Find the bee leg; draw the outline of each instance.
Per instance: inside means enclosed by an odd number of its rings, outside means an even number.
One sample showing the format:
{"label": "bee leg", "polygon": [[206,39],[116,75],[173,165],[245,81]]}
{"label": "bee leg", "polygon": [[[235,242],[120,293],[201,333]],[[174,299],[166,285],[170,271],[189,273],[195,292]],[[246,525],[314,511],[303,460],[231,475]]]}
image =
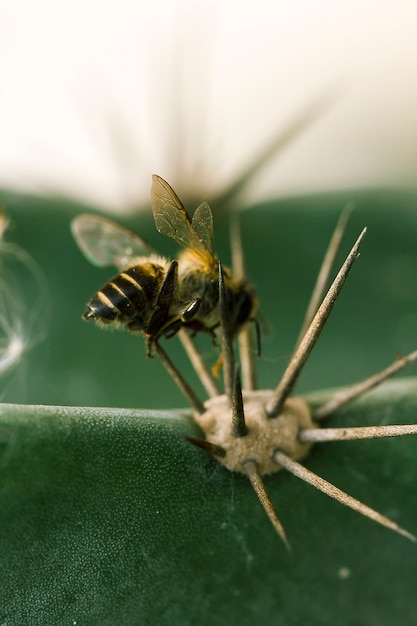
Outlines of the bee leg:
{"label": "bee leg", "polygon": [[200,308],[202,303],[201,298],[197,298],[191,302],[187,307],[183,313],[182,312],[181,318],[184,323],[186,323],[190,321],[195,317],[198,312]]}
{"label": "bee leg", "polygon": [[154,351],[155,339],[153,336],[146,334],[145,337],[146,354],[147,358],[154,358]]}
{"label": "bee leg", "polygon": [[209,328],[207,332],[209,333],[211,338],[213,347],[218,347],[218,337],[214,329],[213,328]]}
{"label": "bee leg", "polygon": [[223,356],[221,353],[212,368],[211,367],[212,375],[217,379],[221,378],[220,377],[220,372],[223,366]]}
{"label": "bee leg", "polygon": [[178,279],[178,260],[173,260],[170,264],[161,287],[156,305],[162,308],[169,308],[172,302],[174,296],[177,291]]}
{"label": "bee leg", "polygon": [[201,299],[197,298],[189,304],[183,313],[178,317],[173,316],[170,320],[166,321],[165,326],[160,325],[159,330],[159,335],[168,338],[172,337],[189,321],[195,316],[200,307],[201,303]]}
{"label": "bee leg", "polygon": [[131,332],[134,333],[143,332],[144,328],[143,318],[136,317],[138,318],[135,318],[131,321],[126,324],[126,328]]}
{"label": "bee leg", "polygon": [[159,336],[168,319],[170,308],[177,289],[178,279],[178,262],[173,259],[167,271],[163,282],[160,289],[156,303],[154,306],[154,310],[147,326],[146,333],[152,336]]}
{"label": "bee leg", "polygon": [[182,323],[181,319],[177,319],[173,322],[168,324],[162,332],[163,336],[167,338],[172,338],[181,328],[183,324]]}

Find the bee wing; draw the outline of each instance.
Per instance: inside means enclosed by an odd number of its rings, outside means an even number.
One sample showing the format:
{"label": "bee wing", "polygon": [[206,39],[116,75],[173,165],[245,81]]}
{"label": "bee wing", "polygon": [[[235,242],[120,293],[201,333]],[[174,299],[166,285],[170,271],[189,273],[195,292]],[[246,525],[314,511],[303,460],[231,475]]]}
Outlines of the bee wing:
{"label": "bee wing", "polygon": [[182,247],[190,248],[205,260],[211,263],[217,264],[213,251],[213,222],[211,210],[207,203],[201,204],[197,209],[191,221],[183,205],[169,184],[157,175],[152,176],[151,202],[154,216],[155,226],[159,232],[173,239]]}
{"label": "bee wing", "polygon": [[214,241],[213,232],[214,234],[212,212],[207,202],[204,202],[198,206],[194,213],[191,223],[191,225],[194,230],[199,236],[206,249],[214,257],[213,249]]}
{"label": "bee wing", "polygon": [[108,219],[98,216],[85,214],[78,216],[72,220],[71,231],[78,246],[89,261],[96,266],[106,266],[113,265],[120,269],[127,267],[135,258],[155,253],[151,247],[136,234]]}

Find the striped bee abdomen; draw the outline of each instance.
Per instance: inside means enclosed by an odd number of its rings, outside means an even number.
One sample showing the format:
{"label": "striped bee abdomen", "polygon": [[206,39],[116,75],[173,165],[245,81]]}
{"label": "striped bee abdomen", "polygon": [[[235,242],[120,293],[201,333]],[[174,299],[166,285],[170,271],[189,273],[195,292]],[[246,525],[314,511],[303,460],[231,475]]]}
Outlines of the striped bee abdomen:
{"label": "striped bee abdomen", "polygon": [[164,275],[164,268],[156,263],[146,262],[127,269],[114,277],[99,290],[87,303],[83,319],[95,321],[102,325],[116,324],[121,325],[128,325],[131,330],[143,330],[152,312],[154,304],[159,292]]}

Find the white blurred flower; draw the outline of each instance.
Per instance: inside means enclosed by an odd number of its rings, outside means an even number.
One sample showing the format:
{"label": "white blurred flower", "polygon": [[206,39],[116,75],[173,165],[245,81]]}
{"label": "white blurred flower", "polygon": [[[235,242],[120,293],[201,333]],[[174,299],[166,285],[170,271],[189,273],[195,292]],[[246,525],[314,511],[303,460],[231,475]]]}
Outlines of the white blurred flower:
{"label": "white blurred flower", "polygon": [[245,191],[245,203],[284,194],[362,186],[414,186],[417,155],[417,4],[412,0],[286,1],[282,0],[151,0],[82,0],[56,2],[49,0],[0,1],[2,36],[0,40],[0,185],[41,193],[59,193],[83,199],[109,209],[120,210],[148,203],[151,173],[155,172],[166,178],[181,195],[210,199],[220,194],[281,134],[322,95],[343,85],[343,96],[297,137],[287,150],[268,159]]}

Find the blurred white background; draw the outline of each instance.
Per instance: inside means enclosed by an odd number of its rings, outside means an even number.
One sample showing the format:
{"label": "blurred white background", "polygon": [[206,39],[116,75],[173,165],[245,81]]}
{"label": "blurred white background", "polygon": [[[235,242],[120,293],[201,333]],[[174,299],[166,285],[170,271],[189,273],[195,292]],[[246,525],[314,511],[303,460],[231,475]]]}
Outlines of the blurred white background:
{"label": "blurred white background", "polygon": [[283,153],[268,161],[245,191],[243,202],[311,191],[370,186],[410,187],[416,185],[417,135],[417,3],[412,0],[309,0],[225,0],[221,1],[127,0],[0,0],[0,186],[44,194],[60,193],[117,212],[148,204],[151,173],[155,172],[167,179],[180,195],[208,199],[222,192],[269,143],[329,93],[340,95]]}

